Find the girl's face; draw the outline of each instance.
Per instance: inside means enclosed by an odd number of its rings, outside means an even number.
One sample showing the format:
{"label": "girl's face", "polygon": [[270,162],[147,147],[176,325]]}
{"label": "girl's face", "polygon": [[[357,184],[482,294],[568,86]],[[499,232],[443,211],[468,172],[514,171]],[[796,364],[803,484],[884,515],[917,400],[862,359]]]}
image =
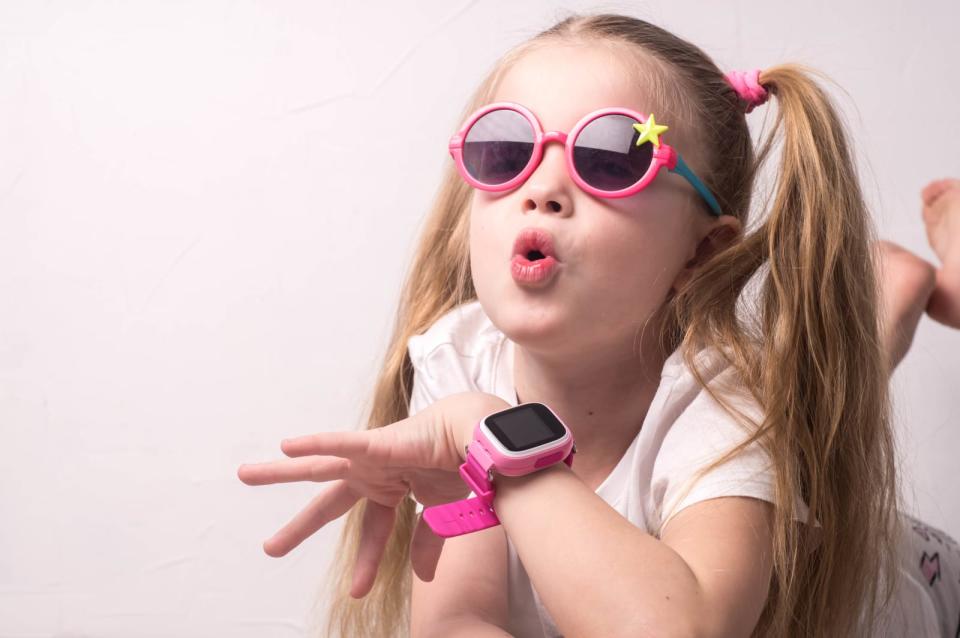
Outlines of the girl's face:
{"label": "girl's face", "polygon": [[[662,169],[649,186],[634,196],[616,199],[596,198],[579,189],[567,172],[562,144],[547,143],[540,165],[527,181],[512,191],[497,193],[474,189],[470,212],[470,256],[473,280],[481,306],[496,326],[513,341],[530,350],[577,356],[586,348],[620,352],[631,345],[646,321],[662,304],[685,264],[694,257],[698,242],[715,222],[705,211],[693,189],[683,178]],[[700,165],[697,150],[685,142],[678,119],[655,107],[645,87],[634,79],[638,75],[606,48],[553,45],[528,53],[505,74],[491,102],[510,101],[531,108],[545,130],[569,133],[576,122],[588,112],[607,106],[626,106],[646,115],[653,111],[658,122],[672,126],[663,139],[677,148],[696,173]],[[552,236],[558,268],[545,285],[519,283],[511,273],[514,243],[521,230],[530,227],[547,230]]]}

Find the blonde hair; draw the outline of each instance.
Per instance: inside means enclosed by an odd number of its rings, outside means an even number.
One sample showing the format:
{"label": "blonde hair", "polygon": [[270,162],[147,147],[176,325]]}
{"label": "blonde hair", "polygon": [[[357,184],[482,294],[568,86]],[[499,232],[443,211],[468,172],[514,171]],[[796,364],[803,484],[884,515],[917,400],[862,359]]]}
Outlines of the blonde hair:
{"label": "blonde hair", "polygon": [[[532,48],[559,43],[601,44],[632,52],[647,72],[654,104],[671,104],[672,121],[680,120],[704,153],[696,170],[726,211],[747,226],[754,177],[775,146],[781,149],[775,189],[767,216],[753,230],[716,251],[662,307],[660,342],[666,353],[679,346],[701,385],[752,433],[770,453],[775,469],[774,570],[769,597],[753,636],[853,636],[873,634],[873,620],[892,594],[895,578],[897,489],[885,367],[879,335],[878,287],[869,250],[873,232],[839,115],[809,69],[788,63],[762,71],[759,79],[778,104],[776,123],[755,155],[741,102],[713,61],[702,50],[658,27],[627,15],[572,15],[510,51],[499,60],[463,109],[461,120],[491,99],[501,76]],[[379,427],[407,417],[413,372],[406,348],[408,338],[425,331],[445,312],[476,297],[469,268],[468,215],[470,189],[449,161],[404,283],[391,340],[372,397],[366,427]],[[416,519],[415,502],[408,497],[397,509],[395,526],[370,594],[358,600],[349,595],[366,498],[348,512],[327,585],[330,596],[325,635],[358,638],[408,635],[411,576],[409,546]],[[702,381],[693,355],[712,344],[729,360],[740,387],[763,407],[762,423],[752,420]],[[822,543],[812,548],[792,518],[796,493],[809,505],[808,529],[816,518],[822,526]],[[752,301],[744,290],[755,275],[760,279],[758,293]],[[751,302],[746,320],[737,313]]]}

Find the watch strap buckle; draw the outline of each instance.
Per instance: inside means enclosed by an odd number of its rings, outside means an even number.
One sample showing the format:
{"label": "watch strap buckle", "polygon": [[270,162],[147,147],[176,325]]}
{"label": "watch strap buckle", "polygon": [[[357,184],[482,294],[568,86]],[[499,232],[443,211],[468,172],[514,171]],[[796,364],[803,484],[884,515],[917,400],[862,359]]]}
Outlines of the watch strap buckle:
{"label": "watch strap buckle", "polygon": [[489,501],[493,499],[493,464],[492,459],[483,447],[475,440],[467,449],[466,461],[460,465],[459,470],[461,477],[471,488],[474,493],[479,497]]}

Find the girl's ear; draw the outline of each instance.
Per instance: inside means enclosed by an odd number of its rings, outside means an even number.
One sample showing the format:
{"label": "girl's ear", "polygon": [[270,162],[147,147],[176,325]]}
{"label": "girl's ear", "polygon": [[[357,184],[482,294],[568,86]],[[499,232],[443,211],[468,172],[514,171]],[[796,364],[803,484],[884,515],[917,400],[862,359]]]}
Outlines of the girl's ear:
{"label": "girl's ear", "polygon": [[731,215],[724,215],[713,220],[700,235],[693,256],[686,263],[683,268],[678,274],[671,289],[671,295],[683,287],[697,269],[714,254],[735,241],[742,231],[742,225],[739,219]]}

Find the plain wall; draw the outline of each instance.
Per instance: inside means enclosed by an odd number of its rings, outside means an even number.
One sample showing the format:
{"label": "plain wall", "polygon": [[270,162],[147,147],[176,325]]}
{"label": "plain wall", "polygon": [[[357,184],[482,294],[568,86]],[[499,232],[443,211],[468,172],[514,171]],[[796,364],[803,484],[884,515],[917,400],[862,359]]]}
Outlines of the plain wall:
{"label": "plain wall", "polygon": [[[960,174],[959,4],[955,2],[566,2],[269,3],[265,2],[42,3],[5,0],[0,6],[0,545],[0,636],[302,636],[309,616],[343,519],[331,523],[282,560],[267,557],[260,545],[304,506],[323,485],[244,486],[235,476],[238,464],[280,458],[280,439],[316,431],[357,428],[389,335],[403,272],[448,154],[445,146],[469,94],[499,54],[574,10],[612,10],[652,20],[703,47],[723,69],[747,69],[796,60],[824,70],[845,92],[831,88],[848,118],[866,193],[880,234],[937,263],[921,224],[919,191],[931,178]],[[904,489],[911,512],[960,536],[957,459],[960,448],[960,333],[923,318],[911,352],[893,377]],[[755,127],[765,118],[763,106],[748,118]]]}

